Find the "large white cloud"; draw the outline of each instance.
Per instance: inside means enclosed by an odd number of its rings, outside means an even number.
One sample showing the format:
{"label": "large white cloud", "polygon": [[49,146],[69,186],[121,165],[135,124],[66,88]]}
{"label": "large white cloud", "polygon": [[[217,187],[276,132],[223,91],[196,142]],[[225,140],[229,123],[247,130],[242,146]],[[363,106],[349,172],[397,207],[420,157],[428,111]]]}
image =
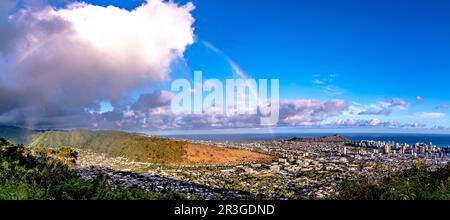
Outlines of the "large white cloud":
{"label": "large white cloud", "polygon": [[48,12],[70,21],[76,34],[81,40],[90,44],[97,51],[101,54],[106,66],[115,72],[134,74],[138,76],[145,76],[156,79],[161,80],[167,77],[171,62],[176,58],[183,56],[186,46],[193,43],[193,30],[192,25],[194,20],[190,13],[194,6],[190,3],[181,7],[173,3],[164,3],[159,0],[149,0],[147,4],[130,11],[111,6],[105,7],[91,5],[84,3],[76,3],[71,5],[66,9]]}
{"label": "large white cloud", "polygon": [[193,4],[180,5],[159,0],[148,0],[147,3],[131,11],[111,6],[104,7],[81,3],[73,3],[64,8],[56,9],[51,7],[23,8],[11,15],[0,17],[0,123],[27,123],[31,125],[42,123],[61,123],[66,119],[81,123],[78,117],[83,118],[87,114],[86,109],[97,109],[101,101],[111,102],[114,107],[120,108],[133,90],[149,86],[167,79],[170,73],[170,67],[173,61],[182,57],[187,46],[194,42],[193,18],[191,12],[194,8]]}

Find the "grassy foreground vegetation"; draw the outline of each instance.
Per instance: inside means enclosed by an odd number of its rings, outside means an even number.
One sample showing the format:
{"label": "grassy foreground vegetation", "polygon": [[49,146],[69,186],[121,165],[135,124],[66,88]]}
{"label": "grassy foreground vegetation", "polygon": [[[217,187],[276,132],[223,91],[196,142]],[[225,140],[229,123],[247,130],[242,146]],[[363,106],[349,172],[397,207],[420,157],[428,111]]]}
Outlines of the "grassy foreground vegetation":
{"label": "grassy foreground vegetation", "polygon": [[380,182],[376,182],[365,179],[361,179],[342,185],[339,190],[341,194],[331,199],[350,200],[450,200],[450,164],[442,168],[432,171],[428,170],[425,164],[421,163],[418,163],[411,168],[400,172],[392,176],[386,177]]}
{"label": "grassy foreground vegetation", "polygon": [[90,181],[84,180],[78,177],[75,172],[70,169],[71,164],[76,160],[77,154],[69,148],[50,149],[44,148],[39,148],[33,151],[21,145],[14,145],[2,138],[0,140],[0,200],[155,200],[186,199],[183,195],[173,192],[157,193],[147,192],[141,189],[136,188],[126,189],[112,189],[105,184],[105,180],[102,176]]}
{"label": "grassy foreground vegetation", "polygon": [[111,157],[121,156],[125,156],[130,159],[136,161],[158,163],[164,164],[180,162],[186,154],[186,143],[182,141],[176,141],[165,138],[153,137],[149,137],[138,134],[116,131],[98,131],[78,130],[68,131],[55,131],[39,132],[32,135],[29,145],[32,147],[45,147],[56,148],[62,146],[72,147],[89,150],[100,153],[104,153]]}

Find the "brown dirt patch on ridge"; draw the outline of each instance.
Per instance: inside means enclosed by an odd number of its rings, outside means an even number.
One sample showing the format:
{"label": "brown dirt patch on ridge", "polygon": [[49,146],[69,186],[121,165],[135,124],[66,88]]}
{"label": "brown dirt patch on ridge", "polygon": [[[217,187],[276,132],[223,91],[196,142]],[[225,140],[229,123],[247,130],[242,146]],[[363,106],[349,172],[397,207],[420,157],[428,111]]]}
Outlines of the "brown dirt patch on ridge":
{"label": "brown dirt patch on ridge", "polygon": [[183,159],[179,164],[186,165],[215,165],[236,164],[250,162],[269,162],[273,160],[273,156],[268,155],[256,152],[245,150],[227,148],[223,148],[217,147],[198,144],[187,144],[185,148],[186,154]]}

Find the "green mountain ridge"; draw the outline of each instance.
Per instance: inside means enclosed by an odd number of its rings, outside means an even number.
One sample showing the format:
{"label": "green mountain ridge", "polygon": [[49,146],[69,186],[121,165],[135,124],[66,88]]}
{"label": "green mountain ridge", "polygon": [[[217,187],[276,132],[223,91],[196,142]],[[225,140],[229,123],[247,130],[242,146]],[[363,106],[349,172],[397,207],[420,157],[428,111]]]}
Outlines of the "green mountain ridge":
{"label": "green mountain ridge", "polygon": [[110,156],[123,156],[133,160],[144,162],[163,163],[172,163],[180,161],[185,154],[185,142],[172,140],[166,138],[152,137],[145,136],[141,134],[123,132],[121,131],[99,131],[77,130],[71,131],[49,131],[40,133],[36,133],[32,135],[29,147],[50,147],[54,148],[63,146],[83,149],[106,154]]}
{"label": "green mountain ridge", "polygon": [[38,131],[26,128],[11,126],[0,125],[0,137],[2,137],[6,139],[15,144],[27,144],[30,140],[31,136],[35,133],[40,132]]}
{"label": "green mountain ridge", "polygon": [[100,153],[104,153],[109,156],[123,156],[136,161],[158,163],[175,163],[181,161],[184,155],[186,154],[185,149],[186,142],[157,137],[151,137],[141,134],[118,131],[97,131],[83,130],[61,131],[39,131],[15,127],[4,126],[0,126],[0,137],[4,137],[14,143],[23,144],[32,147],[49,147],[53,148],[64,147],[69,147],[82,149]]}

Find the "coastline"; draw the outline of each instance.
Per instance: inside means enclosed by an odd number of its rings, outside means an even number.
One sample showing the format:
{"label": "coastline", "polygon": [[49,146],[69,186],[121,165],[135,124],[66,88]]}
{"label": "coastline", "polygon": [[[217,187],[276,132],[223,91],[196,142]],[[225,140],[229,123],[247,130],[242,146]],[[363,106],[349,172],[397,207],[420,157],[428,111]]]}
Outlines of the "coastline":
{"label": "coastline", "polygon": [[261,141],[286,140],[297,137],[305,137],[309,138],[327,136],[338,134],[353,141],[361,141],[365,140],[378,141],[383,141],[387,142],[392,141],[412,145],[416,143],[430,143],[430,142],[439,147],[450,147],[450,134],[427,134],[405,133],[286,133],[264,134],[247,134],[243,133],[241,134],[209,134],[167,135],[160,135],[165,137],[177,139],[181,139],[197,141],[217,141],[221,142],[223,141],[238,142]]}

